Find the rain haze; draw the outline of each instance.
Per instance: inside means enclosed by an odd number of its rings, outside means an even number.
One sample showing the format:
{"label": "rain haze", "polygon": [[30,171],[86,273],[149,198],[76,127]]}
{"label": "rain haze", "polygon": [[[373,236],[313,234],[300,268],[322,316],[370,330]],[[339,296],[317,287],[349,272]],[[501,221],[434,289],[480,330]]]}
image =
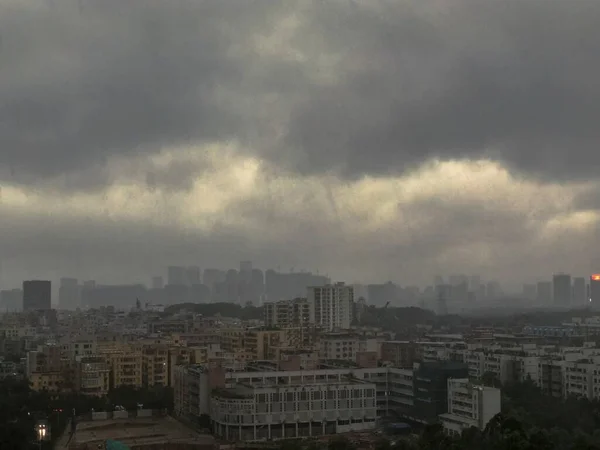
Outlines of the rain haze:
{"label": "rain haze", "polygon": [[407,284],[428,284],[436,273],[475,273],[514,285],[561,271],[584,275],[600,269],[594,265],[600,206],[599,155],[600,61],[596,55],[600,34],[600,2],[537,0],[342,1],[104,0],[0,0],[0,254],[3,286],[18,286],[23,279],[68,276],[117,282],[144,281],[170,264],[197,264],[203,267],[235,267],[240,260],[252,260],[255,266],[319,270],[336,280],[374,282],[394,280]]}

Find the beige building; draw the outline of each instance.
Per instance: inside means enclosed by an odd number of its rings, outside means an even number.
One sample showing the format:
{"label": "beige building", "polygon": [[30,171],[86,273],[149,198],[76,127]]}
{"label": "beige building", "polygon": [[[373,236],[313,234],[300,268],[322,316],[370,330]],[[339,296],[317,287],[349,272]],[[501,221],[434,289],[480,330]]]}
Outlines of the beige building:
{"label": "beige building", "polygon": [[76,385],[79,392],[88,395],[103,396],[107,394],[110,388],[110,368],[104,357],[94,356],[96,357],[83,357],[77,362],[76,377],[77,382]]}
{"label": "beige building", "polygon": [[111,369],[111,387],[128,386],[139,388],[143,387],[143,379],[144,357],[141,352],[121,351],[106,354],[106,357]]}
{"label": "beige building", "polygon": [[286,300],[275,302],[265,302],[264,307],[264,322],[267,327],[273,327],[284,328],[308,326],[310,323],[310,305],[307,299],[303,298],[299,298],[292,300]]}

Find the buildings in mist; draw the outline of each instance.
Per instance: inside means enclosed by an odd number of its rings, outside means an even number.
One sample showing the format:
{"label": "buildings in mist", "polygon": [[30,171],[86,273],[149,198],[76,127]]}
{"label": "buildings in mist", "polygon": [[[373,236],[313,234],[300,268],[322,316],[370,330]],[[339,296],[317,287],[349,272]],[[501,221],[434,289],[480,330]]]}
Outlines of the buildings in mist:
{"label": "buildings in mist", "polygon": [[81,293],[82,287],[79,283],[77,279],[73,278],[61,278],[59,288],[59,299],[58,304],[60,309],[78,309],[81,305]]}
{"label": "buildings in mist", "polygon": [[584,306],[589,303],[588,299],[586,281],[585,277],[573,277],[572,292],[572,305],[576,307],[579,306]]}
{"label": "buildings in mist", "polygon": [[[264,271],[255,267],[251,261],[241,261],[238,267],[226,270],[208,267],[203,270],[197,265],[173,265],[166,268],[165,274],[149,276],[147,284],[100,285],[93,280],[80,281],[75,278],[63,277],[59,281],[57,306],[61,309],[94,308],[105,306],[132,308],[138,299],[142,305],[166,306],[183,303],[227,303],[261,305],[266,302],[274,302],[305,297],[307,286],[324,286],[332,283],[327,276],[305,272],[281,272],[271,269]],[[435,284],[421,288],[417,286],[402,286],[391,281],[379,283],[353,285],[355,299],[361,298],[364,305],[380,307],[416,306],[432,310],[439,314],[460,314],[470,310],[502,307],[507,299],[522,307],[556,307],[560,308],[589,306],[592,298],[592,305],[600,308],[600,281],[593,278],[573,277],[569,274],[557,273],[548,281],[524,284],[521,292],[506,295],[500,283],[494,280],[484,280],[478,275],[451,274],[446,276],[436,275],[433,280]],[[28,295],[27,300],[22,289],[0,291],[0,310],[15,311],[25,308],[48,308],[48,295]],[[34,287],[27,290],[35,293]]]}
{"label": "buildings in mist", "polygon": [[570,275],[560,273],[562,274],[556,274],[553,276],[552,289],[553,295],[552,297],[554,306],[558,306],[563,307],[570,306],[571,302],[572,284]]}
{"label": "buildings in mist", "polygon": [[51,300],[51,282],[44,280],[29,280],[23,282],[23,311],[31,311],[48,310],[52,309]]}
{"label": "buildings in mist", "polygon": [[596,308],[600,308],[600,274],[593,274],[590,278],[589,296],[591,305]]}
{"label": "buildings in mist", "polygon": [[537,290],[536,294],[537,302],[536,302],[538,306],[548,306],[552,304],[553,294],[552,286],[552,282],[548,281],[541,281],[537,283]]}

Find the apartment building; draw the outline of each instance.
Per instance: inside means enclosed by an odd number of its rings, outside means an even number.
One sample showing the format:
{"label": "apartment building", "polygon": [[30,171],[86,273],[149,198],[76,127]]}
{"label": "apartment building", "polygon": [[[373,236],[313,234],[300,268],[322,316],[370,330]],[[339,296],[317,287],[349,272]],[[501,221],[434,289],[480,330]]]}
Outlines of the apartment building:
{"label": "apartment building", "polygon": [[450,435],[460,436],[464,430],[474,427],[483,430],[489,421],[497,414],[501,412],[501,393],[500,389],[476,385],[470,382],[468,378],[456,379],[447,379],[447,413],[441,414],[440,419],[446,433]]}
{"label": "apartment building", "polygon": [[8,324],[6,325],[0,326],[0,336],[9,339],[16,340],[28,337],[35,337],[38,335],[37,331],[35,327],[27,326],[23,326],[15,324]]}
{"label": "apartment building", "polygon": [[234,327],[232,328],[223,328],[219,330],[221,346],[224,352],[234,352],[235,350],[244,348],[244,341],[245,329],[242,327]]}
{"label": "apartment building", "polygon": [[26,360],[26,375],[31,383],[33,390],[44,390],[57,393],[65,390],[69,390],[73,388],[73,377],[71,361],[62,357],[61,348],[58,344],[50,343],[44,345],[38,346],[37,350],[28,352]]}
{"label": "apartment building", "polygon": [[357,353],[372,352],[377,355],[381,354],[380,340],[377,338],[365,337],[357,334],[345,332],[331,332],[320,335],[320,346],[319,355],[321,359],[332,360],[343,360],[356,361]]}
{"label": "apartment building", "polygon": [[142,383],[144,387],[153,386],[169,386],[169,351],[167,345],[157,345],[155,346],[146,346],[141,350],[142,358]]}
{"label": "apartment building", "polygon": [[108,394],[110,387],[110,376],[111,370],[105,358],[96,356],[84,356],[79,359],[76,368],[76,389],[81,393],[87,395],[103,396]]}
{"label": "apartment building", "polygon": [[539,376],[539,386],[544,394],[559,398],[563,398],[563,371],[562,362],[550,356],[539,358],[538,366]]}
{"label": "apartment building", "polygon": [[61,350],[63,357],[74,360],[80,357],[88,357],[96,355],[98,352],[98,347],[96,338],[94,336],[73,338],[68,336],[61,339]]}
{"label": "apartment building", "polygon": [[310,322],[318,326],[327,331],[333,331],[337,329],[349,329],[351,325],[353,317],[354,299],[354,291],[352,286],[341,283],[336,283],[323,286],[314,286],[308,288],[307,299],[310,306]]}
{"label": "apartment building", "polygon": [[396,367],[412,367],[414,363],[421,360],[420,346],[416,342],[408,341],[384,341],[381,345],[381,359],[392,364]]}
{"label": "apartment building", "polygon": [[245,351],[249,353],[251,360],[267,360],[274,359],[275,355],[275,349],[281,346],[285,338],[285,333],[279,329],[257,328],[252,328],[246,330],[243,336],[243,340],[242,344]]}
{"label": "apartment building", "polygon": [[413,411],[413,415],[419,420],[429,423],[436,421],[439,415],[448,412],[447,397],[447,383],[449,378],[468,378],[468,369],[466,365],[461,363],[442,361],[436,362],[415,363],[413,380],[414,394],[413,400],[414,404]]}
{"label": "apartment building", "polygon": [[302,327],[310,325],[310,305],[307,299],[303,298],[297,298],[292,300],[286,300],[274,302],[265,302],[264,307],[264,318],[265,326],[270,327],[286,328],[295,327]]}
{"label": "apartment building", "polygon": [[110,366],[111,370],[111,388],[122,386],[130,386],[136,388],[141,388],[144,384],[144,377],[143,373],[144,363],[144,355],[140,352],[134,351],[130,350],[122,350],[109,353],[105,355]]}

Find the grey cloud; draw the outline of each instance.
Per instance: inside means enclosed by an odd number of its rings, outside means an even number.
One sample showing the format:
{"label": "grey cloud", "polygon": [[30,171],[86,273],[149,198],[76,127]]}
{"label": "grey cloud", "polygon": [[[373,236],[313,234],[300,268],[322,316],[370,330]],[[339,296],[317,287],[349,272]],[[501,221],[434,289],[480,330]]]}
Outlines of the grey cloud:
{"label": "grey cloud", "polygon": [[403,206],[397,225],[385,226],[373,231],[357,232],[349,217],[329,218],[327,206],[315,206],[314,198],[288,199],[296,202],[291,208],[281,208],[282,198],[266,195],[259,198],[234,202],[225,216],[216,215],[207,231],[184,227],[168,218],[177,216],[177,206],[167,202],[158,204],[152,214],[163,226],[152,220],[112,220],[109,214],[102,218],[89,218],[59,214],[47,215],[34,211],[0,209],[0,258],[2,262],[2,286],[16,285],[24,277],[48,277],[55,280],[64,274],[113,282],[148,281],[149,275],[163,273],[168,264],[198,264],[202,267],[235,267],[239,260],[249,259],[262,268],[276,267],[318,270],[340,280],[382,281],[394,279],[406,284],[429,284],[432,274],[456,272],[477,273],[485,277],[515,283],[560,270],[582,275],[590,271],[588,264],[589,242],[597,236],[597,230],[583,231],[570,229],[550,240],[540,238],[540,233],[547,221],[553,217],[553,211],[537,214],[508,210],[501,205],[487,204],[483,201],[442,201],[434,199]]}
{"label": "grey cloud", "polygon": [[243,131],[243,120],[234,109],[222,109],[217,96],[219,85],[235,85],[244,72],[229,52],[237,33],[243,36],[269,19],[264,2],[174,1],[114,2],[83,0],[81,13],[75,0],[56,0],[45,5],[29,0],[16,6],[0,0],[0,71],[0,163],[3,177],[28,182],[40,176],[49,177],[95,165],[102,166],[109,156],[153,152],[165,146],[228,139]]}
{"label": "grey cloud", "polygon": [[500,159],[516,168],[540,175],[564,178],[595,175],[600,166],[596,148],[600,132],[594,121],[600,111],[600,65],[596,56],[596,44],[600,39],[600,4],[596,2],[530,1],[485,2],[457,1],[436,15],[432,9],[443,4],[432,2],[412,2],[415,7],[410,10],[405,2],[392,2],[383,15],[368,12],[369,6],[344,15],[334,6],[315,15],[313,32],[336,37],[336,49],[347,49],[345,62],[349,67],[338,86],[316,89],[293,114],[286,143],[296,151],[306,152],[304,170],[331,166],[342,160],[342,170],[351,175],[367,172],[401,172],[429,158],[490,157]]}
{"label": "grey cloud", "polygon": [[[110,182],[101,172],[108,158],[115,155],[146,155],[169,145],[234,140],[281,166],[305,173],[336,170],[347,176],[403,172],[428,159],[492,157],[534,175],[565,179],[595,175],[600,165],[595,155],[600,132],[594,121],[600,111],[600,65],[595,55],[600,36],[600,2],[545,0],[490,2],[455,0],[450,8],[446,2],[245,1],[195,0],[127,2],[83,0],[81,12],[75,0],[59,0],[46,4],[29,0],[18,3],[0,0],[0,178],[29,184],[69,172],[101,171],[91,178],[94,185]],[[278,18],[295,11],[306,18],[290,42],[308,55],[306,62],[259,56],[250,44],[257,35],[269,31]],[[331,58],[338,81],[332,84],[316,82],[312,76],[322,71],[317,60]],[[69,188],[80,189],[88,177],[73,175]]]}

